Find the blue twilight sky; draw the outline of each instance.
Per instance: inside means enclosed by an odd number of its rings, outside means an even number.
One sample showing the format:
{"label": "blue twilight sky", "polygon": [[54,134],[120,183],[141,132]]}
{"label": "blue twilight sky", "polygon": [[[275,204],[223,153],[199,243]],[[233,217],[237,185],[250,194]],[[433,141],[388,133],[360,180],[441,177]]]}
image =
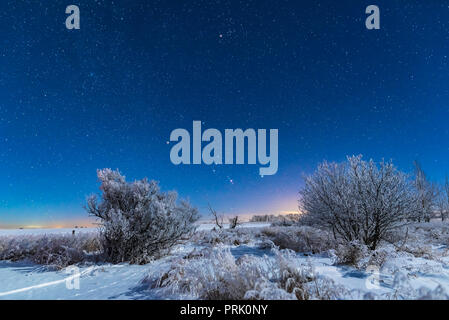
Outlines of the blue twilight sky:
{"label": "blue twilight sky", "polygon": [[[86,214],[82,208],[86,195],[98,191],[96,168],[118,168],[131,180],[146,177],[160,181],[163,190],[177,190],[181,197],[188,198],[205,214],[208,201],[220,212],[232,214],[289,212],[297,210],[297,194],[303,173],[310,173],[322,159],[341,161],[347,155],[362,154],[367,158],[391,158],[403,170],[411,170],[413,160],[419,160],[431,178],[440,182],[449,171],[449,1],[346,1],[250,0],[241,1],[203,0],[182,1],[118,0],[37,1],[3,0],[0,5],[0,226],[60,226],[86,222]],[[260,178],[257,165],[221,166],[174,166],[170,161],[169,133],[176,128],[192,129],[192,120],[201,120],[204,128],[252,128],[279,129],[279,169],[277,175]],[[381,30],[365,29],[365,7],[377,3],[381,12]],[[65,6],[77,4],[81,12],[81,30],[65,29]]]}

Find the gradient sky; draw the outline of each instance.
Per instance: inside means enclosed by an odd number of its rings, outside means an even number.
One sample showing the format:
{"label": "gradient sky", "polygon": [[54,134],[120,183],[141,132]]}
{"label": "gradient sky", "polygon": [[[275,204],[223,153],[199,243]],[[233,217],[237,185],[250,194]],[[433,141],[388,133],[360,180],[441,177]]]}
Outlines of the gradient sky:
{"label": "gradient sky", "polygon": [[[363,154],[366,158],[391,159],[403,170],[411,171],[413,160],[419,160],[432,179],[442,180],[449,169],[449,5],[443,1],[275,1],[271,0],[237,1],[164,1],[136,0],[94,1],[4,1],[0,5],[0,226],[64,226],[87,221],[83,206],[87,195],[98,191],[96,168],[118,168],[131,180],[146,177],[160,181],[163,190],[176,190],[206,214],[208,201],[217,211],[230,214],[278,213],[296,210],[302,173],[310,173],[322,159],[341,161],[346,155]],[[170,162],[169,132],[177,128],[191,129],[193,120],[203,120],[203,128],[250,128],[279,129],[279,169],[277,175],[260,178],[257,165],[175,166]],[[65,7],[70,4],[79,5],[81,13],[81,30],[66,30]],[[371,4],[379,5],[381,13],[381,30],[365,29],[365,8]]]}

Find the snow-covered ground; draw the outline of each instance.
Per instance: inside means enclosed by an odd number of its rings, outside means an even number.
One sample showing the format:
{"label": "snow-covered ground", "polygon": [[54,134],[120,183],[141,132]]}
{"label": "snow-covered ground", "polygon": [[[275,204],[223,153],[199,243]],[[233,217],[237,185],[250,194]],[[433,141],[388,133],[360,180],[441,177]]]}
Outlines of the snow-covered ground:
{"label": "snow-covered ground", "polygon": [[[262,222],[244,222],[246,223],[242,223],[241,227],[246,228],[258,228],[265,227],[270,225],[270,223]],[[200,231],[211,230],[217,226],[213,223],[200,223],[197,230]],[[223,226],[224,228],[228,228],[229,226],[230,225],[225,223]]]}
{"label": "snow-covered ground", "polygon": [[47,271],[39,266],[23,263],[0,262],[0,299],[114,299],[134,299],[138,293],[134,288],[142,278],[149,267],[123,264],[121,265],[112,265],[85,267],[80,268],[80,282],[79,290],[75,288],[70,290],[70,284],[75,284],[73,276],[70,269],[58,271]]}
{"label": "snow-covered ground", "polygon": [[71,234],[73,230],[77,233],[81,233],[96,232],[97,228],[75,228],[77,229],[67,228],[47,228],[49,229],[43,228],[42,229],[36,228],[30,229],[0,229],[0,236],[10,236],[31,235],[54,234]]}
{"label": "snow-covered ground", "polygon": [[[0,236],[32,235],[49,234],[71,234],[74,229],[76,233],[96,232],[98,228],[32,228],[28,229],[0,229]],[[265,227],[270,225],[270,223],[260,222],[246,222],[242,224],[242,227],[247,228],[256,228]],[[217,226],[212,223],[199,223],[197,230],[199,231],[210,230]],[[224,224],[224,228],[228,228],[230,224]]]}
{"label": "snow-covered ground", "polygon": [[[76,282],[76,275],[71,267],[56,271],[52,271],[42,266],[24,262],[0,261],[0,299],[176,299],[196,297],[174,292],[169,295],[160,287],[149,285],[148,278],[157,278],[163,274],[169,272],[178,261],[188,261],[186,257],[193,252],[199,252],[208,246],[203,241],[183,243],[175,247],[171,255],[145,265],[113,264],[88,264],[79,266],[79,289],[73,287]],[[348,293],[342,298],[365,298],[392,299],[399,298],[412,299],[425,296],[444,298],[449,289],[449,254],[446,246],[445,229],[441,229],[437,237],[429,243],[422,239],[423,243],[418,249],[424,252],[412,254],[406,250],[397,250],[390,245],[386,245],[387,259],[383,262],[378,276],[367,266],[359,268],[336,263],[333,251],[317,254],[304,254],[299,252],[294,254],[293,262],[299,266],[311,265],[315,274],[332,280],[334,287],[342,286]],[[270,261],[275,259],[274,253],[262,245],[255,239],[241,244],[223,243],[218,246],[220,250],[229,249],[236,262],[244,256],[257,257],[261,263],[269,265]],[[72,229],[31,229],[29,230],[1,230],[0,235],[12,236],[26,234],[71,233]],[[242,228],[238,236],[246,233],[254,235],[268,225],[259,223],[243,225],[252,228]],[[415,239],[419,239],[424,234],[431,232],[431,227],[416,227]],[[204,233],[211,232],[213,225],[201,225],[200,230]],[[95,232],[95,229],[75,229],[79,232]],[[369,279],[379,280],[378,285],[374,282]]]}

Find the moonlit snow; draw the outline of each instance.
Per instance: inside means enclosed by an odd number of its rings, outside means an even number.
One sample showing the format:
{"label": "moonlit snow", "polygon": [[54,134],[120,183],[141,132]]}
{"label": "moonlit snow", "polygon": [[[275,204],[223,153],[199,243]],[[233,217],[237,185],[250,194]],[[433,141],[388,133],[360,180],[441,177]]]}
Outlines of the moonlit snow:
{"label": "moonlit snow", "polygon": [[[170,270],[174,264],[195,252],[200,252],[207,246],[203,243],[190,240],[175,247],[170,255],[145,265],[132,265],[125,263],[115,265],[104,263],[79,265],[80,276],[79,289],[69,289],[72,275],[70,267],[59,270],[51,270],[42,266],[25,262],[0,261],[0,299],[196,299],[200,297],[152,285],[152,280]],[[387,258],[380,271],[378,287],[371,287],[368,280],[374,275],[371,271],[337,264],[332,252],[313,254],[295,253],[291,262],[299,266],[311,266],[316,274],[326,279],[331,279],[334,286],[344,288],[345,295],[341,298],[352,299],[374,298],[379,299],[410,299],[428,296],[432,298],[444,297],[449,288],[449,254],[445,244],[436,245],[434,240],[429,243],[425,235],[430,229],[434,230],[434,237],[441,237],[448,233],[444,223],[436,221],[428,225],[416,224],[414,236],[423,242],[415,245],[424,250],[421,254],[412,254],[397,250],[391,246],[384,246]],[[229,249],[236,261],[249,256],[259,260],[262,269],[273,261],[274,255],[269,248],[260,245],[260,240],[252,239],[240,244],[234,240],[235,244],[219,244],[219,250]],[[42,234],[71,233],[72,229],[25,229],[21,230],[0,230],[0,236],[12,237],[27,234]],[[252,236],[269,226],[265,223],[245,223],[236,231],[237,237],[245,238],[246,233]],[[213,232],[213,224],[202,224],[197,233]],[[96,232],[96,229],[76,229],[76,232]]]}

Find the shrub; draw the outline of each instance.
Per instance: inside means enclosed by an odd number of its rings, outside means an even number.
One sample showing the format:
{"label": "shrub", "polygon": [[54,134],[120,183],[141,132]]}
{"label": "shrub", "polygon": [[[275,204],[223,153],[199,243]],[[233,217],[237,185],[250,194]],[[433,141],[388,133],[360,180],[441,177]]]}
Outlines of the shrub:
{"label": "shrub", "polygon": [[129,183],[125,179],[119,172],[107,168],[96,172],[101,183],[100,189],[102,193],[100,203],[95,195],[88,198],[87,211],[92,215],[98,218],[100,222],[101,240],[105,255],[109,261],[116,263],[128,261],[132,263],[143,264],[164,254],[183,237],[195,230],[194,222],[198,220],[199,216],[197,209],[191,207],[189,203],[184,201],[177,205],[177,194],[173,192],[161,193],[157,182],[145,179]]}
{"label": "shrub", "polygon": [[363,268],[364,266],[363,262],[368,262],[361,260],[369,259],[370,254],[368,248],[363,244],[361,244],[357,241],[353,241],[349,243],[340,244],[335,251],[336,259],[337,257],[336,263],[340,264],[353,266],[359,269]]}
{"label": "shrub", "polygon": [[385,234],[403,225],[406,219],[412,216],[416,208],[415,201],[415,196],[412,183],[405,174],[397,170],[392,163],[383,161],[378,164],[372,161],[363,161],[361,156],[348,157],[346,162],[338,164],[325,162],[320,164],[316,172],[305,179],[305,185],[300,192],[301,197],[300,202],[301,210],[311,223],[332,231],[335,237],[349,242],[357,240],[363,243],[374,251]]}

